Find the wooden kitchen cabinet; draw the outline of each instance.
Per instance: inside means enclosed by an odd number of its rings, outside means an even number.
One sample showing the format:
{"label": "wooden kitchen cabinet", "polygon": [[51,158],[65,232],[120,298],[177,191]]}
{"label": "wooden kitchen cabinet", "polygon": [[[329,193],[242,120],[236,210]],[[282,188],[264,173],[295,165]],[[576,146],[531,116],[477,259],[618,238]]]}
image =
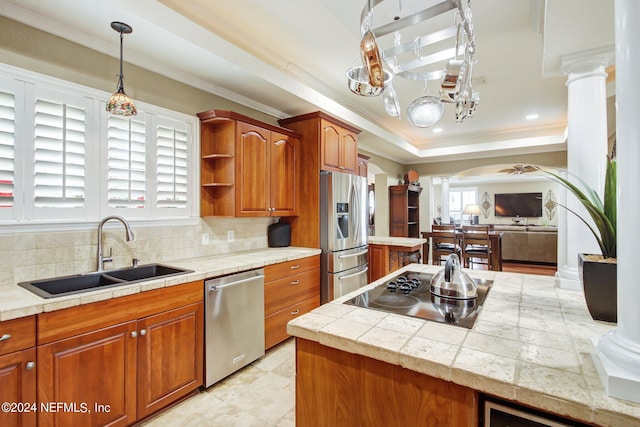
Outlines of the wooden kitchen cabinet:
{"label": "wooden kitchen cabinet", "polygon": [[297,193],[299,189],[297,182],[299,171],[299,139],[283,133],[273,131],[247,123],[238,122],[239,135],[236,149],[238,160],[236,167],[236,216],[292,216],[297,214]]}
{"label": "wooden kitchen cabinet", "polygon": [[230,111],[220,110],[210,110],[198,114],[201,124],[201,216],[293,216],[297,214],[299,200],[300,136],[287,129],[265,123]]}
{"label": "wooden kitchen cabinet", "polygon": [[370,157],[362,154],[358,154],[357,173],[360,176],[367,178],[368,176],[368,162]]}
{"label": "wooden kitchen cabinet", "polygon": [[[0,322],[0,402],[5,402],[17,404],[36,404],[36,376],[37,372],[35,344],[36,340],[35,315],[22,318]],[[28,427],[36,425],[38,407],[29,406],[27,410],[17,407],[10,407],[11,411],[0,411],[0,426],[13,426]]]}
{"label": "wooden kitchen cabinet", "polygon": [[264,292],[265,318],[265,349],[268,349],[283,341],[289,337],[285,325],[291,320],[316,308],[320,305],[320,257],[317,255],[288,262],[270,265],[265,267],[265,288]]}
{"label": "wooden kitchen cabinet", "polygon": [[301,135],[300,152],[301,165],[299,179],[300,188],[304,190],[299,193],[298,206],[298,215],[294,217],[289,217],[285,220],[291,225],[291,245],[305,247],[320,248],[320,174],[321,170],[337,171],[356,174],[358,167],[357,138],[360,130],[322,112],[315,112],[299,116],[279,120],[279,124]]}
{"label": "wooden kitchen cabinet", "polygon": [[389,187],[389,237],[401,237],[420,238],[419,221],[419,198],[422,188],[414,185],[395,185]]}
{"label": "wooden kitchen cabinet", "polygon": [[[37,394],[38,402],[72,402],[78,411],[38,412],[38,426],[82,425],[87,426],[126,426],[138,421],[190,393],[203,384],[203,281],[197,281],[38,315],[39,321],[37,354],[39,363]],[[83,412],[83,402],[91,412]]]}
{"label": "wooden kitchen cabinet", "polygon": [[341,172],[354,173],[358,173],[357,133],[350,130],[329,119],[321,118],[321,169]]}
{"label": "wooden kitchen cabinet", "polygon": [[478,425],[478,393],[474,390],[440,379],[420,374],[402,367],[359,355],[324,346],[316,342],[296,338],[296,426],[395,426],[461,426],[474,427]]}

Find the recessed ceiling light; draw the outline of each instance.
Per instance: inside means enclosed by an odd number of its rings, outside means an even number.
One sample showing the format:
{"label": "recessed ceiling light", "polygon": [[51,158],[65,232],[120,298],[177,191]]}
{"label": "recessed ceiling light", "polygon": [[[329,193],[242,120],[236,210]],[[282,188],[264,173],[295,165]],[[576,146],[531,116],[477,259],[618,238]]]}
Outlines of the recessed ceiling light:
{"label": "recessed ceiling light", "polygon": [[538,118],[540,116],[537,114],[530,114],[525,117],[528,120],[534,120]]}
{"label": "recessed ceiling light", "polygon": [[440,133],[444,130],[443,129],[439,127],[437,128],[433,128],[432,132],[435,133]]}

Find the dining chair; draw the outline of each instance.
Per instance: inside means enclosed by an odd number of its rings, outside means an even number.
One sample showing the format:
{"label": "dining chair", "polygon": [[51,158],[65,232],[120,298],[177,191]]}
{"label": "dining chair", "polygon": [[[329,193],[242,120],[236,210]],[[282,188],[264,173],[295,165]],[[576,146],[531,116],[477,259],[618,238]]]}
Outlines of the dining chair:
{"label": "dining chair", "polygon": [[464,225],[462,228],[462,254],[463,262],[465,267],[472,267],[474,263],[482,264],[486,264],[488,269],[491,270],[491,243],[489,234],[491,227],[487,225]]}
{"label": "dining chair", "polygon": [[432,265],[441,265],[442,257],[447,257],[451,254],[454,253],[460,256],[461,254],[461,249],[458,238],[456,234],[456,228],[455,224],[447,224],[443,225],[433,225],[431,234],[432,242]]}

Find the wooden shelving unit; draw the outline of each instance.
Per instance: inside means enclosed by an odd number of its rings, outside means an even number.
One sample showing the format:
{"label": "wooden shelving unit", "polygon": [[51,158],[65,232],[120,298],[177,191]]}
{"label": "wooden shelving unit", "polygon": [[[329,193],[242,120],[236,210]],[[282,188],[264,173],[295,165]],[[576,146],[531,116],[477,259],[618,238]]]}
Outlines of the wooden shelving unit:
{"label": "wooden shelving unit", "polygon": [[422,190],[420,186],[410,185],[397,185],[389,187],[389,205],[390,209],[389,216],[389,236],[394,237],[403,237],[420,238],[419,221],[419,197]]}

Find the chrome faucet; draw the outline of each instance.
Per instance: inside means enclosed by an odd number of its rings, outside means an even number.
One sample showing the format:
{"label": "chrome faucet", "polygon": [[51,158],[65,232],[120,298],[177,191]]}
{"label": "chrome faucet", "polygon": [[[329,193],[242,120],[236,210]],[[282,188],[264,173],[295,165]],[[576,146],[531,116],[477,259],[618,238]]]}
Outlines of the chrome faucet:
{"label": "chrome faucet", "polygon": [[123,218],[119,216],[108,216],[101,220],[98,227],[97,246],[97,271],[104,271],[104,263],[113,261],[112,254],[112,248],[109,249],[109,257],[103,257],[103,253],[102,240],[103,239],[102,232],[103,227],[106,222],[113,219],[120,221],[124,225],[126,233],[126,240],[128,241],[135,240],[134,235],[127,221]]}

